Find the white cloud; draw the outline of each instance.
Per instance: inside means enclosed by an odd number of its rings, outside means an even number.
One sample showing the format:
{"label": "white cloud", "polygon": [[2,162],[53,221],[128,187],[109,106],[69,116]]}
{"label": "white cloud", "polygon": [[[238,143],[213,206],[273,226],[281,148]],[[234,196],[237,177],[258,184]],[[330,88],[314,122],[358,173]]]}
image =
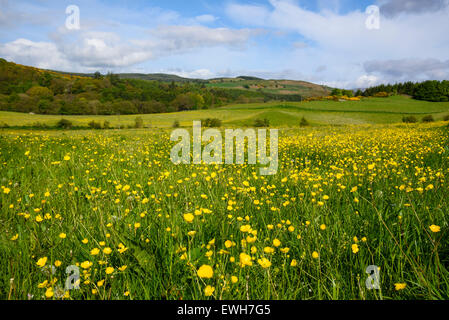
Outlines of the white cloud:
{"label": "white cloud", "polygon": [[202,26],[161,26],[148,31],[145,39],[124,39],[115,33],[111,32],[96,32],[90,31],[70,32],[62,28],[52,34],[52,42],[35,42],[25,39],[18,39],[14,41],[0,44],[0,55],[14,62],[47,68],[74,71],[112,70],[132,66],[153,59],[179,54],[194,49],[222,46],[241,49],[255,32],[247,29],[210,28]]}
{"label": "white cloud", "polygon": [[[304,8],[296,2],[283,0],[269,0],[270,6],[230,4],[226,11],[230,18],[244,26],[263,27],[300,35],[305,38],[307,43],[313,43],[302,50],[297,50],[288,62],[304,70],[313,67],[312,72],[321,65],[330,66],[323,74],[327,81],[333,81],[345,84],[349,87],[370,82],[364,76],[366,72],[363,67],[364,61],[375,60],[395,60],[408,58],[425,59],[433,58],[443,60],[449,55],[449,44],[446,40],[449,27],[449,8],[445,7],[438,11],[426,12],[419,14],[403,14],[390,19],[382,17],[380,30],[370,30],[365,27],[367,16],[364,11],[354,11],[344,14],[329,11],[315,12]],[[377,81],[385,81],[385,76]],[[388,80],[397,80],[389,76]]]}
{"label": "white cloud", "polygon": [[0,46],[0,55],[7,60],[9,60],[26,65],[30,65],[46,69],[66,69],[70,67],[70,63],[54,43],[48,42],[35,42],[25,39],[20,38],[18,39]]}
{"label": "white cloud", "polygon": [[200,69],[191,71],[179,70],[165,70],[161,72],[164,73],[177,75],[181,77],[195,79],[208,79],[212,78],[216,76],[216,74],[212,72],[208,69]]}
{"label": "white cloud", "polygon": [[200,23],[211,23],[217,20],[217,17],[214,16],[209,14],[204,14],[206,15],[200,15],[195,17],[195,21],[196,21]]}

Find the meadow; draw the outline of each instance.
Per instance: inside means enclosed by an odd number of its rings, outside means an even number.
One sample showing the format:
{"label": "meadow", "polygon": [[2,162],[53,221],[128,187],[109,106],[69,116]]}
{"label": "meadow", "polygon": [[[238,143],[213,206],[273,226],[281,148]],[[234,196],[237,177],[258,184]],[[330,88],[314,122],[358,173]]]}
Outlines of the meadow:
{"label": "meadow", "polygon": [[[57,131],[0,129],[0,228],[0,299],[342,299],[448,299],[449,286],[448,197],[449,154],[447,121],[424,124],[397,124],[403,113],[444,115],[448,104],[431,104],[432,110],[398,104],[393,109],[369,100],[371,107],[362,110],[356,103],[287,104],[269,110],[259,106],[232,106],[212,111],[196,111],[180,114],[144,116],[155,128],[128,130],[95,130]],[[174,165],[170,160],[169,126],[177,118],[185,126],[211,112],[225,121],[224,125],[250,125],[252,119],[266,115],[274,125],[295,125],[303,114],[317,125],[305,128],[284,128],[279,132],[279,172],[273,176],[260,176],[257,165]],[[30,121],[55,121],[49,116],[2,113],[0,119],[12,125]],[[78,266],[80,273],[79,289],[65,290],[66,268],[72,265]],[[367,289],[367,267],[374,265],[377,270],[379,289]],[[93,117],[66,117],[81,122]],[[328,126],[325,122],[334,121],[341,126]]]}
{"label": "meadow", "polygon": [[329,101],[293,102],[278,102],[247,104],[235,104],[213,109],[209,109],[181,112],[135,115],[66,115],[62,116],[56,115],[46,115],[0,111],[0,125],[6,124],[12,127],[23,127],[32,126],[37,123],[52,127],[62,118],[72,121],[74,126],[88,127],[88,123],[92,121],[100,122],[109,121],[112,126],[132,126],[137,115],[142,118],[146,127],[161,128],[170,128],[175,121],[179,121],[181,126],[191,127],[192,121],[209,118],[217,118],[222,120],[223,126],[230,127],[253,126],[256,119],[269,119],[272,127],[290,128],[298,127],[303,116],[307,119],[309,123],[315,126],[363,124],[391,124],[401,122],[404,116],[414,116],[419,120],[426,115],[431,115],[438,121],[443,120],[449,113],[449,102],[431,102],[414,100],[404,96],[393,96],[386,98],[365,98],[360,101],[347,101],[343,102]]}

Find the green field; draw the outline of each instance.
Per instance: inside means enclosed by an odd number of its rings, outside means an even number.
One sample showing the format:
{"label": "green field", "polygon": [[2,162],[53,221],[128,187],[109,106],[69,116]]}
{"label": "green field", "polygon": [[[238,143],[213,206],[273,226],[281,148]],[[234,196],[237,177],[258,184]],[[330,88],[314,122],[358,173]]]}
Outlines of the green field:
{"label": "green field", "polygon": [[[400,123],[404,115],[415,115],[419,121],[423,116],[431,114],[436,120],[441,120],[449,114],[449,103],[445,102],[437,103],[415,100],[402,96],[394,96],[387,98],[365,98],[361,101],[348,101],[344,102],[326,101],[270,103],[231,105],[216,109],[182,112],[172,113],[139,115],[144,121],[145,126],[158,128],[171,127],[174,121],[178,120],[182,126],[192,126],[192,121],[208,118],[217,118],[223,120],[223,126],[252,126],[255,119],[269,118],[271,126],[280,127],[298,127],[303,116],[313,125],[377,124]],[[5,123],[11,126],[31,126],[37,122],[53,127],[62,117],[72,121],[75,126],[87,126],[91,120],[101,122],[107,119],[113,126],[132,125],[137,115],[89,116],[71,116],[35,115],[22,113],[4,112],[0,111],[0,123]]]}

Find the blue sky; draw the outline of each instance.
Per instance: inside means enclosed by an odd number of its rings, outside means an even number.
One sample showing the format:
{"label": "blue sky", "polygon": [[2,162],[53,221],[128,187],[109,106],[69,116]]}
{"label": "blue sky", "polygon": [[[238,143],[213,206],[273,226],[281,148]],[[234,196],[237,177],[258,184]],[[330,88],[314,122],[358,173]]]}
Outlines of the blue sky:
{"label": "blue sky", "polygon": [[[44,1],[0,0],[0,57],[19,63],[44,68],[67,71],[87,72],[100,71],[153,73],[158,72],[172,73],[187,77],[206,78],[225,76],[251,75],[267,78],[304,80],[333,86],[349,88],[365,87],[380,83],[412,80],[449,79],[449,71],[449,0],[256,0],[252,1],[160,0],[108,1],[104,0],[74,1]],[[66,7],[75,4],[80,12],[80,28],[75,30],[66,28]],[[366,21],[377,17],[366,13],[367,6],[379,7],[379,28],[367,28]]]}

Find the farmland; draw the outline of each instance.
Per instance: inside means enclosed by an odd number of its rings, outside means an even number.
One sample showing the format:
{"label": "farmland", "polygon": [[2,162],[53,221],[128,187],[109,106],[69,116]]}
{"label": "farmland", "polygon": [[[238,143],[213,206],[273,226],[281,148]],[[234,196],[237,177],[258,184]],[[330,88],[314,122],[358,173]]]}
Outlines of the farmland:
{"label": "farmland", "polygon": [[[267,118],[272,126],[279,127],[298,127],[303,116],[312,124],[317,126],[328,125],[367,124],[380,124],[397,123],[402,121],[403,116],[412,115],[419,119],[426,115],[431,115],[437,120],[443,120],[445,116],[449,115],[449,103],[445,102],[434,103],[415,100],[402,96],[395,96],[387,98],[365,98],[360,101],[337,102],[333,101],[317,101],[297,103],[293,102],[278,102],[250,104],[230,105],[219,108],[171,113],[150,114],[138,115],[143,119],[145,126],[157,128],[170,128],[175,120],[179,121],[182,126],[191,126],[193,120],[209,118],[217,118],[221,120],[224,126],[252,126],[255,120]],[[102,116],[84,115],[80,116],[70,115],[59,116],[55,115],[37,115],[25,113],[4,112],[0,110],[0,124],[6,124],[12,127],[23,127],[32,126],[37,123],[52,127],[62,118],[72,121],[74,125],[87,127],[90,121],[102,122],[106,120],[110,122],[112,126],[128,126],[134,123],[136,115],[120,115]]]}

